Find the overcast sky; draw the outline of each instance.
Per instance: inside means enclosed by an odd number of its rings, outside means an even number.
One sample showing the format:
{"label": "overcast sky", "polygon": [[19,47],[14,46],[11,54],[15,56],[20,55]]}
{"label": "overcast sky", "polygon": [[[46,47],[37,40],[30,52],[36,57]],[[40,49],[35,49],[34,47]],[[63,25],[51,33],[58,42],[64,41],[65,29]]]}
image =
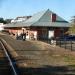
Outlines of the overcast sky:
{"label": "overcast sky", "polygon": [[0,17],[2,17],[6,19],[7,18],[16,18],[18,16],[32,15],[37,12],[44,10],[49,9],[56,13],[60,16],[69,21],[71,18],[71,16],[75,15],[75,0],[0,0]]}

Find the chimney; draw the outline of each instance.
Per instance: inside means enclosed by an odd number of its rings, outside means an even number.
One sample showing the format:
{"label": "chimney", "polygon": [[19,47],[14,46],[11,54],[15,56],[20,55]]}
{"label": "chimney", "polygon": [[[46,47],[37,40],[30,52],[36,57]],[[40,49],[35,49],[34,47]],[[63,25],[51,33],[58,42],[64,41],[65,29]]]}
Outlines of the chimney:
{"label": "chimney", "polygon": [[56,14],[52,14],[52,22],[56,22]]}

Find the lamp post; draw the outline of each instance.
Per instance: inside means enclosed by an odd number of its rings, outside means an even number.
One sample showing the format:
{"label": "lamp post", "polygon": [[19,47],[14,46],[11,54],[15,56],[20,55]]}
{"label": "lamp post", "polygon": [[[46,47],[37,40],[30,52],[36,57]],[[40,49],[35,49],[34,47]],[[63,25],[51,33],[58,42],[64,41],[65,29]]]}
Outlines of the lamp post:
{"label": "lamp post", "polygon": [[24,32],[25,28],[22,28],[22,32],[24,35]]}
{"label": "lamp post", "polygon": [[22,33],[23,31],[22,36],[22,37],[23,42],[26,38],[25,28],[22,28]]}

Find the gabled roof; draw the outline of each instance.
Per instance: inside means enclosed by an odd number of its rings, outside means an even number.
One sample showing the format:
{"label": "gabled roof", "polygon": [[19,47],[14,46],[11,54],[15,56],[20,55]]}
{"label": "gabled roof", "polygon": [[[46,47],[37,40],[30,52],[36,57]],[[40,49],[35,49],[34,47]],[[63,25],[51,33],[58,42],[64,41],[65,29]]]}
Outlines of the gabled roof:
{"label": "gabled roof", "polygon": [[32,16],[32,17],[25,21],[16,23],[9,24],[5,27],[24,27],[35,26],[39,26],[52,27],[70,27],[70,24],[62,18],[60,17],[56,14],[56,21],[57,22],[52,22],[52,14],[54,14],[56,13],[54,13],[48,9],[49,10],[45,10],[37,13]]}

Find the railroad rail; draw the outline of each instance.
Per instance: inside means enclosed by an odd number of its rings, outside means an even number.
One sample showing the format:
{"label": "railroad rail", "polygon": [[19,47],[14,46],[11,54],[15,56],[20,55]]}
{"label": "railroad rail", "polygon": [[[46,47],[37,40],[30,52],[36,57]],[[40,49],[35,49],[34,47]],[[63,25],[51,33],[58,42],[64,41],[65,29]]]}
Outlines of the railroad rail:
{"label": "railroad rail", "polygon": [[[13,62],[7,50],[1,40],[0,41],[0,72],[1,74],[0,75],[18,75]],[[4,67],[4,65],[5,65],[5,66]]]}

